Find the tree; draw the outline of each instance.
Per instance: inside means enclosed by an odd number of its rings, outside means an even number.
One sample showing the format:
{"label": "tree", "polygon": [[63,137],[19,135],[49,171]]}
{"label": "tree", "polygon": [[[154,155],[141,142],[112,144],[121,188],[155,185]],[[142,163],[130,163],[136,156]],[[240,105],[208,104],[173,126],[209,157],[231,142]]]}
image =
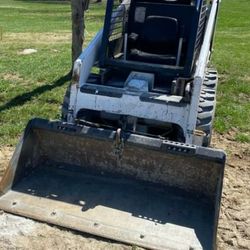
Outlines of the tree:
{"label": "tree", "polygon": [[84,18],[84,13],[86,9],[87,11],[89,4],[89,0],[71,0],[72,21],[72,69],[73,67],[74,61],[76,60],[81,53],[84,40],[84,31],[85,27]]}

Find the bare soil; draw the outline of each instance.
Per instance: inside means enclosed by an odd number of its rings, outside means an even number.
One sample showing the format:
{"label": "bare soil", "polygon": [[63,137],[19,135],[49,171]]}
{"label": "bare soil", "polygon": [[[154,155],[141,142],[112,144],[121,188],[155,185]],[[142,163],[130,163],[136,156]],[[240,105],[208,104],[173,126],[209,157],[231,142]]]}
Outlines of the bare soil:
{"label": "bare soil", "polygon": [[232,130],[228,134],[222,135],[215,135],[213,139],[213,146],[224,149],[228,155],[225,173],[222,198],[222,203],[218,231],[218,243],[219,249],[250,249],[250,144],[246,143],[238,143],[232,140],[236,132]]}
{"label": "bare soil", "polygon": [[70,32],[52,33],[47,32],[45,33],[34,32],[30,33],[29,32],[21,33],[10,33],[8,32],[3,35],[3,40],[0,42],[5,43],[9,43],[10,41],[13,43],[19,43],[23,44],[26,43],[30,43],[32,40],[32,44],[46,44],[63,43],[70,42],[71,40],[71,34]]}
{"label": "bare soil", "polygon": [[[222,250],[227,249],[250,249],[250,144],[244,143],[238,143],[233,140],[236,131],[233,130],[228,133],[223,135],[215,134],[213,138],[213,147],[224,149],[228,155],[225,173],[222,201],[218,231],[218,249]],[[121,244],[64,229],[12,215],[0,211],[0,249],[87,249],[115,249],[119,250],[126,249],[140,249],[134,247]],[[0,177],[7,166],[14,148],[6,147],[0,148]]]}
{"label": "bare soil", "polygon": [[[13,43],[11,44],[16,43],[24,45],[24,44],[31,45],[31,44],[34,46],[44,44],[61,44],[70,43],[72,38],[72,36],[71,32],[63,32],[63,31],[59,33],[47,32],[34,32],[28,33],[30,32],[18,33],[14,33],[8,32],[4,33],[1,43],[6,44]],[[87,30],[85,32],[86,38],[84,42],[89,42],[89,39],[95,35],[95,32],[91,32]],[[19,53],[17,54],[20,54],[20,50]]]}
{"label": "bare soil", "polygon": [[0,180],[3,174],[5,169],[7,168],[8,164],[9,161],[13,153],[14,149],[15,148],[9,147],[1,147],[0,150]]}

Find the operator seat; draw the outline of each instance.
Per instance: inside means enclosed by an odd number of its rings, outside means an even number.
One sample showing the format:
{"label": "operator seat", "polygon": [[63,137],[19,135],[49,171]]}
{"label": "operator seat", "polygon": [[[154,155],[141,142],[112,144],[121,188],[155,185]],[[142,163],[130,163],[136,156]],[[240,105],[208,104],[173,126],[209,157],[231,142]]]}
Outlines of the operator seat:
{"label": "operator seat", "polygon": [[131,33],[129,36],[130,51],[128,56],[129,60],[139,61],[143,62],[170,65],[175,65],[176,61],[178,45],[179,37],[179,31],[178,20],[174,18],[161,16],[148,16],[145,21],[139,34]]}

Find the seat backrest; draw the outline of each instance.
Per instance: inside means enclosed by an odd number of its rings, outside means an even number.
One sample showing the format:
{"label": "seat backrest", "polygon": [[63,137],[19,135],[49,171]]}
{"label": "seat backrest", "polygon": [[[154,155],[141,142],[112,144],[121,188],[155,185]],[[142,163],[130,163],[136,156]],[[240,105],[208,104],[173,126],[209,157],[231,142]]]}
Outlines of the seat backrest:
{"label": "seat backrest", "polygon": [[138,37],[138,41],[137,45],[140,50],[151,53],[162,54],[168,53],[175,54],[178,44],[179,35],[178,20],[174,18],[161,16],[147,16],[147,17],[140,32]]}
{"label": "seat backrest", "polygon": [[[175,51],[171,47],[178,43],[173,42],[175,37],[174,27],[177,25],[177,36],[182,38],[182,47],[179,67],[169,67],[169,65],[161,65],[125,60],[119,57],[123,53],[119,53],[114,57],[113,48],[115,47],[112,45],[124,37],[122,35],[117,38],[115,33],[114,40],[110,38],[111,19],[113,12],[113,0],[107,0],[107,6],[100,57],[99,63],[100,67],[120,68],[128,70],[133,70],[149,72],[164,72],[165,75],[176,75],[184,77],[190,77],[194,68],[195,62],[201,45],[197,41],[202,41],[202,29],[198,30],[198,26],[203,28],[206,20],[204,17],[206,11],[201,15],[201,9],[205,10],[207,0],[200,0],[196,2],[204,4],[197,4],[192,0],[178,0],[174,1],[168,0],[131,0],[130,7],[126,17],[125,34],[128,34],[128,39],[123,41],[122,46],[127,41],[126,46],[126,50],[129,54],[133,49],[139,50],[139,56],[144,55],[140,51],[155,54],[159,54],[163,53],[164,58],[168,55],[174,55],[170,51]],[[167,35],[162,37],[163,33],[161,29],[154,31],[154,26],[152,23],[158,23],[158,21],[150,21],[150,16],[155,16],[160,17],[161,21],[165,22],[164,16],[168,20],[169,30],[174,32]],[[144,23],[149,19],[149,25]],[[172,18],[178,20],[176,25],[176,20],[169,20]],[[121,46],[118,51],[122,51]],[[139,33],[142,37],[139,39]],[[161,43],[164,39],[164,45]],[[149,28],[151,25],[153,28]],[[142,47],[145,51],[142,51]]]}

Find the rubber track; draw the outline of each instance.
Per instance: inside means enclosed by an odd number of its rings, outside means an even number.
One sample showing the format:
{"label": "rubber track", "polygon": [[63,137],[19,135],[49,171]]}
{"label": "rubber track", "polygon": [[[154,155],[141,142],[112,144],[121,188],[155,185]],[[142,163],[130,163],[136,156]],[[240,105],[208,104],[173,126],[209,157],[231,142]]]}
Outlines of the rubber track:
{"label": "rubber track", "polygon": [[203,143],[203,146],[209,146],[211,141],[211,137],[213,121],[215,112],[216,100],[216,94],[218,79],[217,71],[213,69],[208,69],[202,87],[198,112],[197,121],[197,129],[202,131],[206,133],[206,136]]}

